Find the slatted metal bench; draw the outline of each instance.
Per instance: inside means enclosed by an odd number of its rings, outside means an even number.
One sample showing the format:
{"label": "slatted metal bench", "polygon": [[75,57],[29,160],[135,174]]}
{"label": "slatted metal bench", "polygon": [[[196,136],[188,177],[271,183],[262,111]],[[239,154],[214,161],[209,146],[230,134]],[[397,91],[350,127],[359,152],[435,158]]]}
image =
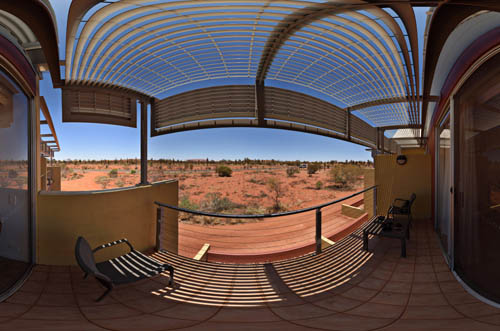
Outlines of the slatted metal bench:
{"label": "slatted metal bench", "polygon": [[[127,239],[122,239],[99,246],[92,250],[89,244],[83,237],[78,237],[75,248],[75,256],[78,264],[85,274],[84,279],[90,274],[94,276],[107,290],[95,301],[100,301],[117,285],[129,283],[157,275],[165,271],[169,271],[170,275],[169,285],[172,286],[174,277],[174,268],[170,265],[166,263],[162,263],[145,255],[134,249]],[[123,243],[130,247],[130,252],[124,255],[114,258],[110,260],[98,263],[95,262],[94,253],[102,249]]]}
{"label": "slatted metal bench", "polygon": [[[363,249],[368,251],[368,235],[372,235],[376,236],[392,238],[396,239],[400,239],[401,243],[401,257],[406,257],[406,240],[409,239],[409,226],[408,222],[402,221],[397,221],[381,216],[376,216],[370,220],[368,225],[363,229]],[[384,224],[387,224],[389,221],[394,223],[390,230],[384,228]]]}

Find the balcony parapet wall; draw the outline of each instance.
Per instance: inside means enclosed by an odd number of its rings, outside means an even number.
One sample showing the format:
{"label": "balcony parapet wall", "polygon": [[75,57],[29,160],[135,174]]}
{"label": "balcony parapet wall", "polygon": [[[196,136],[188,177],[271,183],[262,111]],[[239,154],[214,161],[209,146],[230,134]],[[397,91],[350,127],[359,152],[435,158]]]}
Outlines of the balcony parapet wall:
{"label": "balcony parapet wall", "polygon": [[[119,189],[99,191],[73,192],[40,192],[38,199],[37,224],[36,228],[37,234],[37,263],[52,265],[76,265],[74,254],[74,246],[78,236],[84,236],[89,242],[92,247],[122,238],[126,238],[133,244],[135,249],[142,251],[152,250],[156,243],[156,207],[153,202],[158,200],[177,205],[178,199],[178,181],[165,181],[149,185]],[[115,257],[125,252],[128,247],[119,247],[124,245],[118,245],[96,253],[97,262]],[[177,212],[167,210],[164,222],[177,224]],[[167,250],[177,253],[178,242],[170,242]],[[170,231],[178,231],[178,226],[169,226]],[[178,238],[177,233],[171,237]]]}

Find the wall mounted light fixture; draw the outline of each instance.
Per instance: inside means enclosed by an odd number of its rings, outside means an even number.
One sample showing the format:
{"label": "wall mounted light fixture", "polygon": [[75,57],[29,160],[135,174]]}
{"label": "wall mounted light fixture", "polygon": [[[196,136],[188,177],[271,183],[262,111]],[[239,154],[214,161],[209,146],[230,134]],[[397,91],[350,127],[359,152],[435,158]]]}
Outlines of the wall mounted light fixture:
{"label": "wall mounted light fixture", "polygon": [[398,155],[396,159],[396,161],[399,165],[403,165],[407,163],[407,157],[404,155]]}

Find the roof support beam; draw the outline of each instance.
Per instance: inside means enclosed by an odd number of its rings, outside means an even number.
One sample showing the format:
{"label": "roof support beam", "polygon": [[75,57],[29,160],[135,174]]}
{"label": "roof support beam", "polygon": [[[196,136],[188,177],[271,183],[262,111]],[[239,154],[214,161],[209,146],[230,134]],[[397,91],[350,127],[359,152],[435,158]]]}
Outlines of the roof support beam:
{"label": "roof support beam", "polygon": [[[405,103],[410,102],[411,95],[406,97],[400,97],[394,98],[380,99],[363,103],[359,104],[349,107],[346,108],[346,112],[347,110],[356,111],[362,109],[380,105],[384,105],[398,103]],[[430,102],[435,102],[439,100],[439,96],[429,96],[424,99],[424,100],[428,100]],[[423,96],[417,96],[418,100],[422,100]]]}
{"label": "roof support beam", "polygon": [[256,101],[255,105],[256,109],[256,113],[255,116],[258,121],[258,126],[263,127],[265,126],[265,93],[264,82],[262,81],[256,81],[255,88],[255,93]]}
{"label": "roof support beam", "polygon": [[348,109],[346,111],[346,138],[349,142],[351,139],[351,111],[352,110]]}
{"label": "roof support beam", "polygon": [[143,101],[140,102],[141,126],[141,134],[140,138],[141,154],[141,177],[140,185],[148,185],[148,149],[147,118],[147,104]]}
{"label": "roof support beam", "polygon": [[385,131],[388,130],[407,129],[416,129],[421,128],[421,125],[419,124],[411,124],[407,125],[400,125],[386,126],[380,127],[378,128]]}
{"label": "roof support beam", "polygon": [[399,98],[394,98],[380,99],[363,103],[346,108],[346,110],[354,111],[358,110],[375,106],[382,105],[398,103],[402,103],[409,102],[408,97],[397,97]]}

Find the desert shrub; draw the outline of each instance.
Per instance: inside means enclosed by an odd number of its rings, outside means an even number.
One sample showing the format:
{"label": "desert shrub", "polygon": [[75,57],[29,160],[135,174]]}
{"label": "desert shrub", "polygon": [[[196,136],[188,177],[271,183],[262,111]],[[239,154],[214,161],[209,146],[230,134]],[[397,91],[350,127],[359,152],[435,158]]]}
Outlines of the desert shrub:
{"label": "desert shrub", "polygon": [[185,190],[186,189],[186,185],[185,184],[181,184],[179,187],[180,190]]}
{"label": "desert shrub", "polygon": [[217,166],[216,171],[219,177],[231,177],[232,173],[232,169],[231,168],[227,166],[221,165],[222,166]]}
{"label": "desert shrub", "polygon": [[118,171],[117,169],[113,169],[108,173],[110,174],[108,174],[110,178],[116,178],[118,175]]}
{"label": "desert shrub", "polygon": [[266,213],[266,209],[258,206],[256,205],[250,205],[252,206],[247,206],[244,212],[244,214],[249,215],[261,215]]}
{"label": "desert shrub", "polygon": [[336,185],[345,188],[349,188],[353,186],[357,181],[359,176],[362,175],[363,171],[359,166],[347,164],[343,165],[338,163],[337,165],[333,166],[330,172],[330,177],[332,181],[336,183]]}
{"label": "desert shrub", "polygon": [[317,190],[321,190],[323,186],[323,183],[321,181],[317,181],[316,184],[316,188]]}
{"label": "desert shrub", "polygon": [[257,179],[254,177],[253,177],[247,181],[254,184],[263,185],[267,184],[265,180],[261,180]]}
{"label": "desert shrub", "polygon": [[116,186],[121,188],[122,187],[124,186],[124,182],[120,179],[118,179],[115,183]]}
{"label": "desert shrub", "polygon": [[285,192],[281,182],[276,178],[272,177],[268,179],[267,184],[268,187],[271,192],[272,198],[274,201],[274,203],[271,209],[273,212],[277,212],[282,210],[284,209],[280,202],[280,200],[283,196]]}
{"label": "desert shrub", "polygon": [[288,177],[292,177],[296,174],[299,173],[299,169],[296,167],[288,167],[286,171],[286,172],[288,176]]}
{"label": "desert shrub", "polygon": [[319,169],[320,171],[320,164],[316,163],[309,163],[307,169],[308,174],[310,175],[315,174]]}
{"label": "desert shrub", "polygon": [[211,177],[212,175],[211,174],[207,172],[203,172],[202,174],[201,172],[201,177]]}
{"label": "desert shrub", "polygon": [[202,201],[201,206],[202,209],[209,212],[214,212],[216,213],[231,210],[242,206],[233,202],[227,197],[222,197],[221,193],[217,192],[215,193],[207,193],[204,200]]}
{"label": "desert shrub", "polygon": [[101,185],[102,189],[106,189],[108,184],[110,183],[111,179],[109,177],[105,176],[100,176],[96,178],[95,181],[97,184]]}
{"label": "desert shrub", "polygon": [[198,210],[199,208],[199,207],[196,203],[192,202],[189,198],[189,195],[185,195],[183,196],[182,196],[179,202],[179,207],[181,208],[193,210]]}
{"label": "desert shrub", "polygon": [[136,174],[136,170],[132,169],[130,172],[130,174]]}

